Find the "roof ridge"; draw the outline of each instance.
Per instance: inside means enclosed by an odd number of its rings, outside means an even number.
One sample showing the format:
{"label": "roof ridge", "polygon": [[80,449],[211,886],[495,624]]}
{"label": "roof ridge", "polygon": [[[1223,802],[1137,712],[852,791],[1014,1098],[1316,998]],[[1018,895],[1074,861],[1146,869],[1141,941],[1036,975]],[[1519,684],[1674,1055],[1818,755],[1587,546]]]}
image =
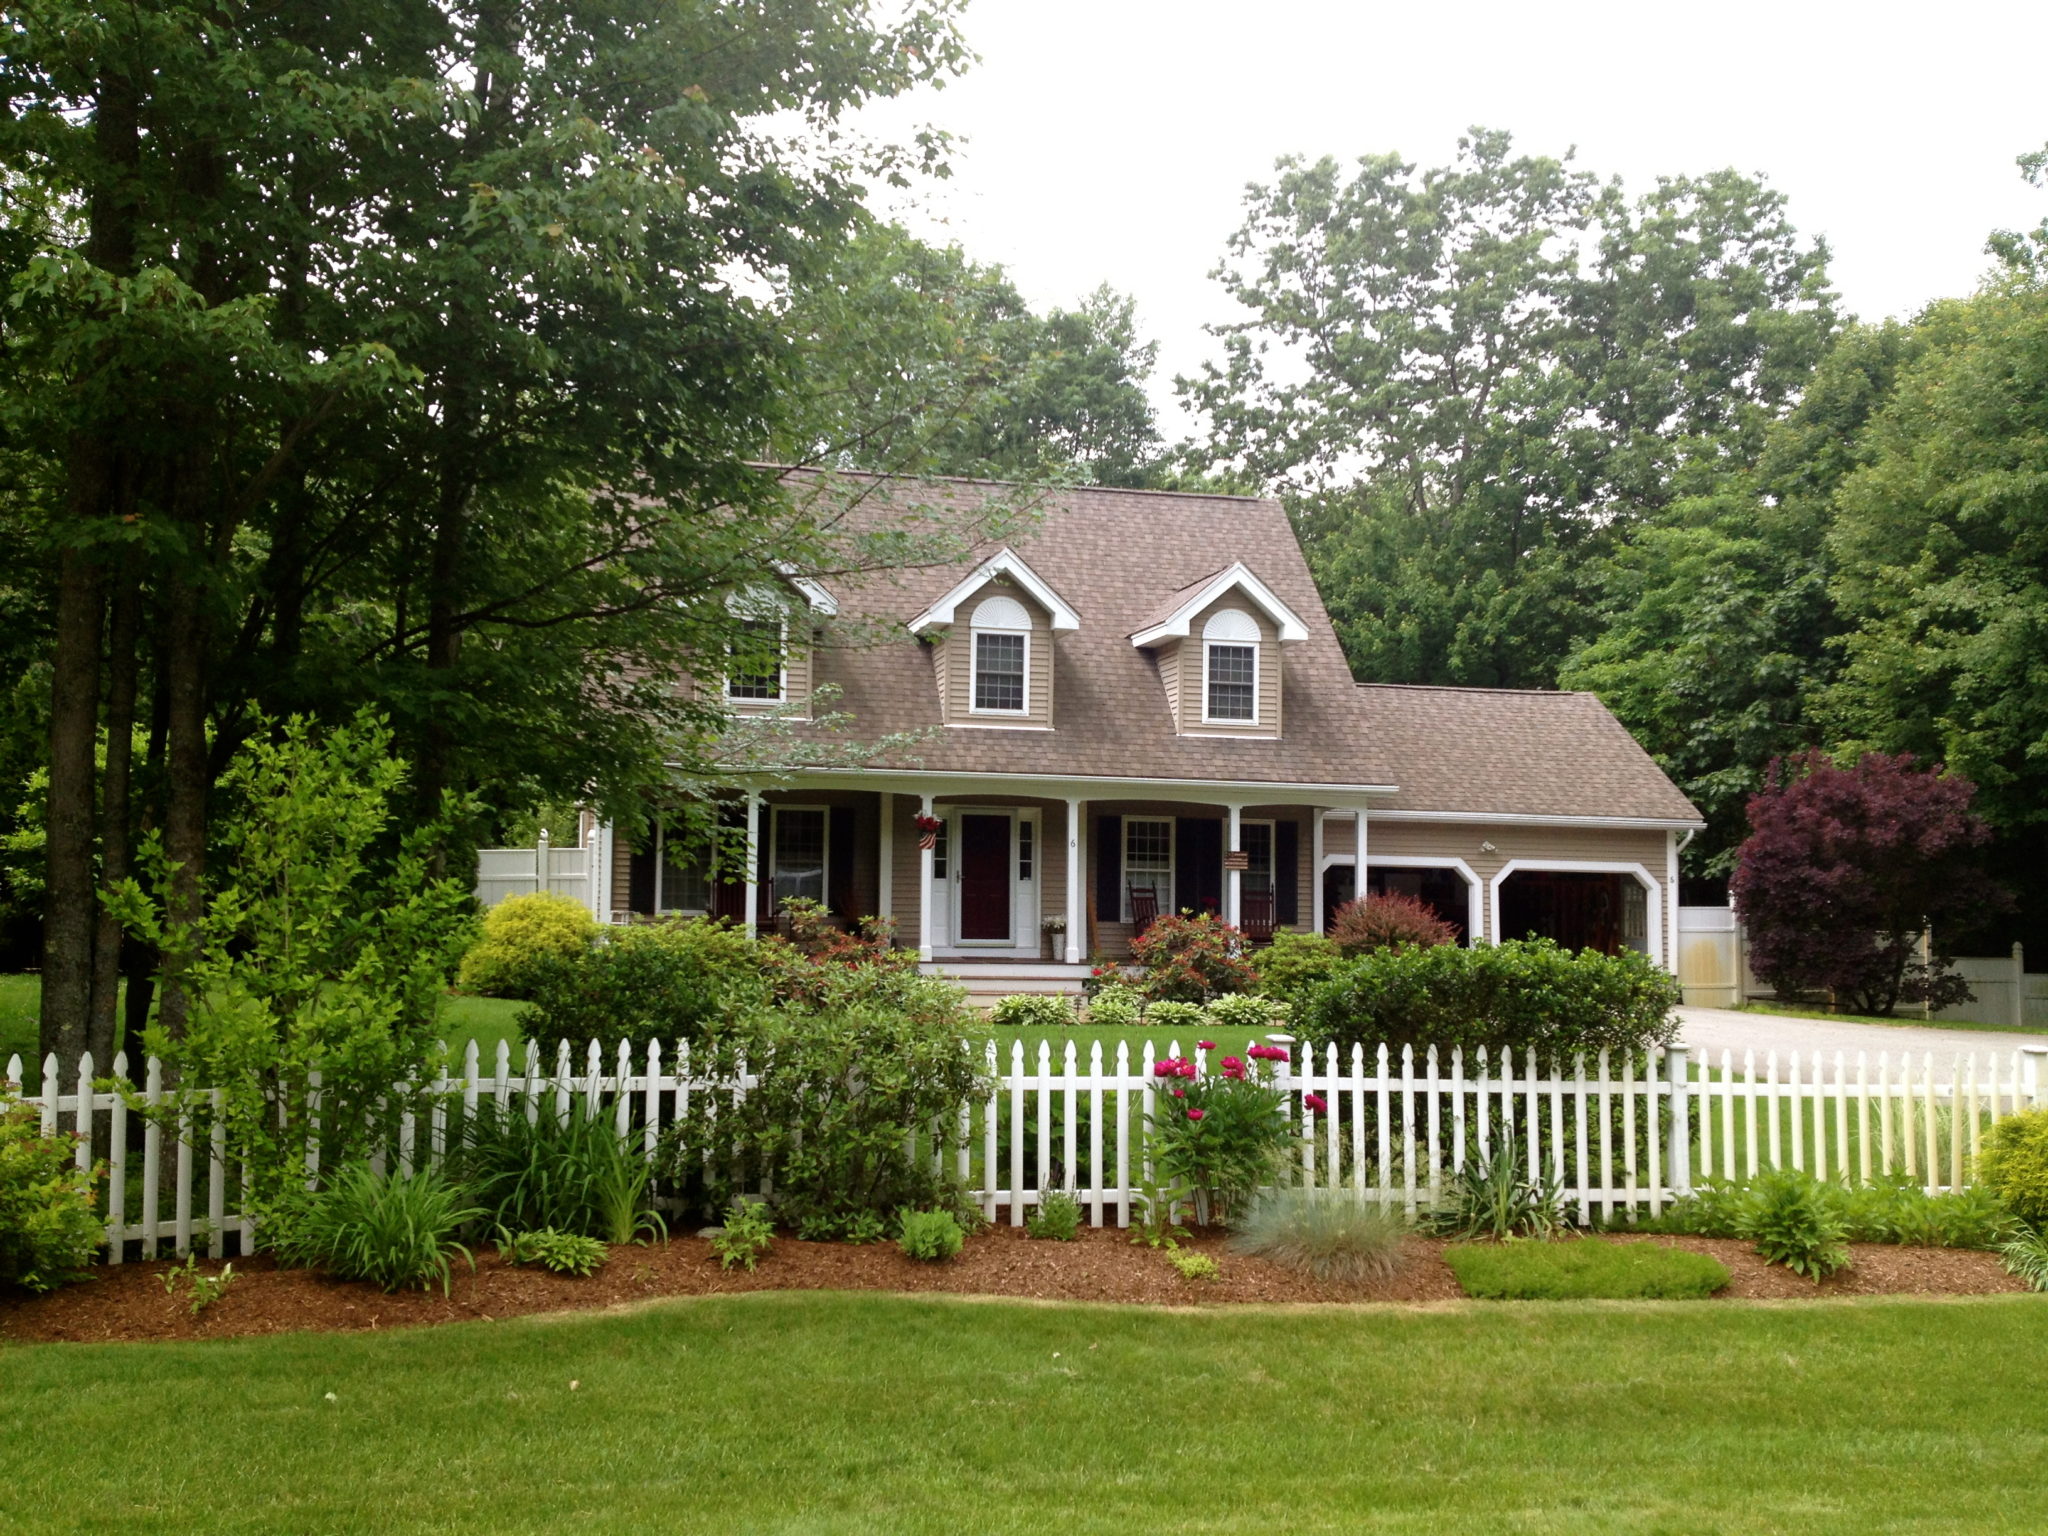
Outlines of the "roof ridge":
{"label": "roof ridge", "polygon": [[749,461],[753,466],[780,474],[805,473],[878,480],[918,481],[939,481],[963,484],[1000,486],[1052,492],[1098,492],[1115,494],[1256,503],[1279,502],[1279,497],[1224,492],[1008,480],[992,477],[846,469],[823,465],[779,465],[763,461]]}
{"label": "roof ridge", "polygon": [[1354,680],[1356,688],[1445,692],[1464,694],[1478,693],[1557,698],[1597,698],[1596,694],[1588,690],[1544,689],[1536,688],[1512,688],[1482,685],[1426,684],[1367,682]]}

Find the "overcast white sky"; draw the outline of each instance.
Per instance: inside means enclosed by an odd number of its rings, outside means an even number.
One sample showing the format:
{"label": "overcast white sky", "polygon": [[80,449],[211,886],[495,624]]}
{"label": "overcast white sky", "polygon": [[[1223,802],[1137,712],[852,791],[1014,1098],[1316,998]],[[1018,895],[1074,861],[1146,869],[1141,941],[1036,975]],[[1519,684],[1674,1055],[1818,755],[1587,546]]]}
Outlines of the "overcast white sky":
{"label": "overcast white sky", "polygon": [[2034,227],[2048,211],[2048,194],[2025,186],[2013,158],[2048,141],[2048,0],[2024,4],[1590,4],[1443,4],[1326,0],[973,0],[966,30],[983,63],[947,88],[869,114],[877,129],[925,119],[967,137],[954,174],[908,222],[926,237],[957,240],[975,259],[1003,264],[1035,307],[1070,303],[1102,281],[1135,295],[1144,333],[1162,344],[1155,394],[1175,431],[1170,380],[1211,354],[1202,324],[1227,316],[1222,292],[1206,277],[1240,218],[1242,188],[1288,152],[1341,158],[1394,150],[1426,166],[1450,161],[1459,132],[1474,123],[1511,130],[1524,151],[1557,154],[1576,146],[1580,166],[1646,190],[1656,176],[1736,166],[1785,190],[1798,228],[1827,235],[1845,307],[1867,318],[1912,312],[1932,297],[1968,292],[1987,265],[1982,242],[1993,227]]}

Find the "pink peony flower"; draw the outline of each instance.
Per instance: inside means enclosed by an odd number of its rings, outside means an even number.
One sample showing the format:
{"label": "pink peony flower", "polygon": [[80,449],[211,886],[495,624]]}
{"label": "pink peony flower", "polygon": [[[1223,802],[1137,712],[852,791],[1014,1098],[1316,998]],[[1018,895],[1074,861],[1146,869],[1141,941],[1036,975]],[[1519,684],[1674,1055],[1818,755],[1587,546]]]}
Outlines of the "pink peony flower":
{"label": "pink peony flower", "polygon": [[1205,1116],[1205,1111],[1199,1107],[1187,1109],[1186,1113],[1189,1120],[1200,1122]]}
{"label": "pink peony flower", "polygon": [[1323,1096],[1313,1093],[1304,1094],[1303,1101],[1306,1108],[1311,1112],[1319,1114],[1327,1112],[1328,1106],[1327,1101]]}
{"label": "pink peony flower", "polygon": [[1215,1043],[1211,1041],[1198,1041],[1197,1048],[1203,1051],[1208,1051],[1216,1049]]}
{"label": "pink peony flower", "polygon": [[1186,1094],[1186,1090],[1181,1088],[1176,1088],[1171,1091],[1172,1096],[1178,1098],[1185,1098]]}
{"label": "pink peony flower", "polygon": [[1284,1060],[1288,1058],[1288,1051],[1282,1047],[1267,1045],[1253,1045],[1247,1054],[1253,1059],[1266,1060]]}

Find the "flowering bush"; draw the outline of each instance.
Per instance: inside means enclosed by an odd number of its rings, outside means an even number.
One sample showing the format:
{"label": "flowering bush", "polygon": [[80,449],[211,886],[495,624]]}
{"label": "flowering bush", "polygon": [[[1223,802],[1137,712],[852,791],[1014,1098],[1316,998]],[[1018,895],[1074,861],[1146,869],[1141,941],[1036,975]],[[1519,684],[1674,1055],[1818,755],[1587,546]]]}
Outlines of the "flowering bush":
{"label": "flowering bush", "polygon": [[1334,913],[1330,937],[1336,948],[1349,955],[1410,945],[1423,947],[1453,943],[1458,929],[1438,915],[1434,908],[1415,898],[1397,893],[1370,896],[1344,904]]}
{"label": "flowering bush", "polygon": [[[1255,1046],[1246,1058],[1224,1057],[1217,1073],[1204,1073],[1196,1058],[1170,1057],[1156,1063],[1152,1071],[1162,1090],[1149,1120],[1150,1154],[1164,1182],[1187,1187],[1192,1193],[1197,1224],[1226,1222],[1243,1209],[1255,1190],[1270,1178],[1290,1137],[1283,1092],[1272,1084],[1274,1061],[1286,1058],[1284,1049]],[[1215,1048],[1203,1041],[1198,1056]]]}
{"label": "flowering bush", "polygon": [[1132,957],[1145,971],[1141,985],[1149,999],[1205,1003],[1219,995],[1251,991],[1258,983],[1258,973],[1245,956],[1245,943],[1238,930],[1207,913],[1196,916],[1162,916],[1132,942]]}

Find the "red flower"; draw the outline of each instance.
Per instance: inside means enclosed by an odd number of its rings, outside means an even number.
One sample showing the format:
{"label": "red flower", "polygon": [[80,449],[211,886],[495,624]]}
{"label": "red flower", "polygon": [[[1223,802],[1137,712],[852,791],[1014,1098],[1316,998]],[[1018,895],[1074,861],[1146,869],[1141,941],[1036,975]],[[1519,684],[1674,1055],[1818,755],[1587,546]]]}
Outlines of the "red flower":
{"label": "red flower", "polygon": [[1181,1088],[1176,1088],[1171,1091],[1172,1096],[1178,1098],[1185,1098],[1186,1094],[1186,1090]]}
{"label": "red flower", "polygon": [[1204,1118],[1205,1112],[1202,1108],[1189,1108],[1186,1112],[1188,1120],[1199,1122]]}
{"label": "red flower", "polygon": [[1208,1051],[1216,1049],[1215,1043],[1210,1041],[1200,1041],[1196,1043],[1198,1049],[1204,1051]]}
{"label": "red flower", "polygon": [[1313,1093],[1304,1094],[1303,1103],[1310,1112],[1319,1114],[1327,1112],[1328,1106],[1327,1101],[1321,1095]]}

